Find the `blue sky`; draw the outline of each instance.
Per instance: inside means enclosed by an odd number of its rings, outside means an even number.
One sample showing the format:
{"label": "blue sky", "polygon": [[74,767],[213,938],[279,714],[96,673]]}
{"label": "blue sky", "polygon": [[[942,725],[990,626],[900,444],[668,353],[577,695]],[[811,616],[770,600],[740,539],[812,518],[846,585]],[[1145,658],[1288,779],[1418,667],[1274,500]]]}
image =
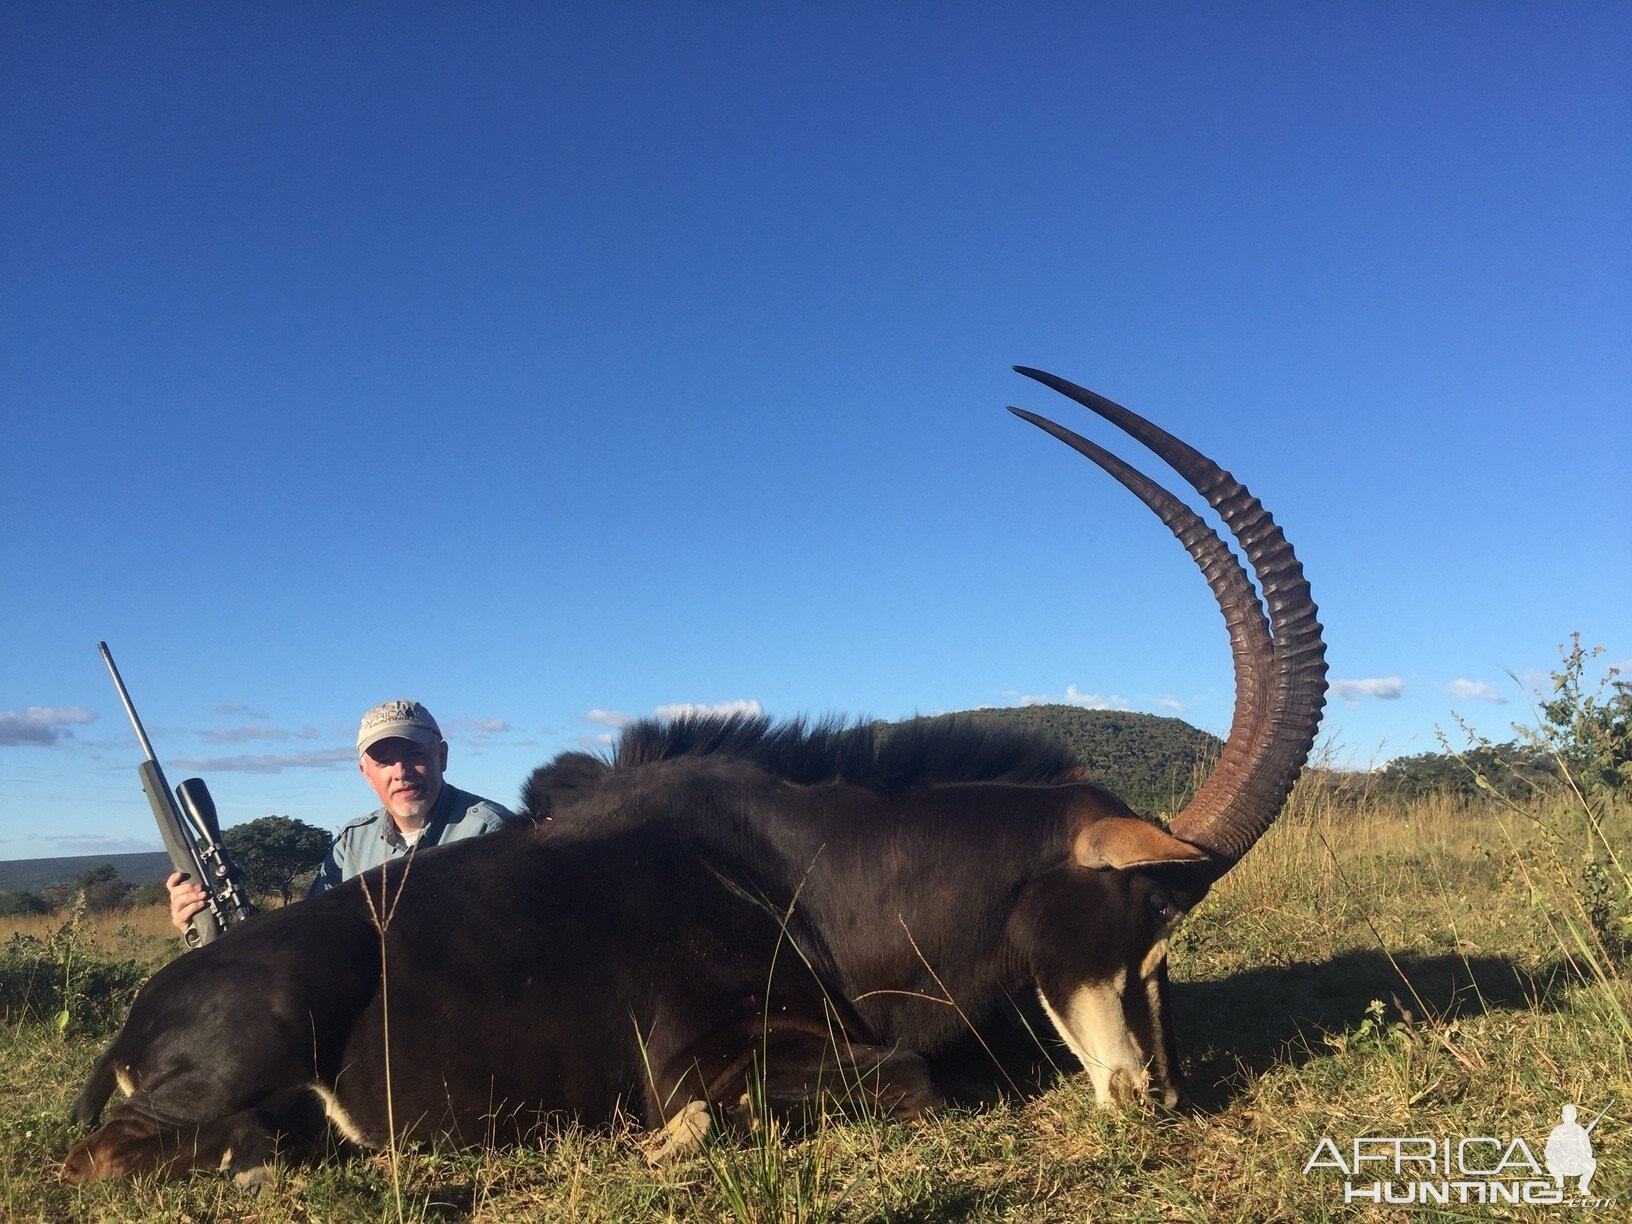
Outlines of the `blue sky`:
{"label": "blue sky", "polygon": [[331,827],[372,807],[349,748],[360,711],[387,697],[418,696],[444,721],[455,783],[508,803],[533,764],[671,706],[755,702],[767,712],[879,716],[1068,698],[1228,725],[1228,642],[1199,574],[1152,516],[1093,467],[1002,411],[1009,402],[1047,413],[1142,461],[1082,410],[1009,371],[1016,362],[1054,370],[1149,415],[1245,479],[1289,532],[1321,603],[1335,688],[1324,730],[1338,758],[1359,765],[1429,748],[1456,713],[1502,739],[1572,631],[1631,661],[1632,378],[1632,9],[1606,4],[65,5],[21,2],[0,9],[0,509],[0,858],[158,848],[134,769],[139,754],[94,647],[108,639],[172,779],[202,773],[229,824],[276,812]]}

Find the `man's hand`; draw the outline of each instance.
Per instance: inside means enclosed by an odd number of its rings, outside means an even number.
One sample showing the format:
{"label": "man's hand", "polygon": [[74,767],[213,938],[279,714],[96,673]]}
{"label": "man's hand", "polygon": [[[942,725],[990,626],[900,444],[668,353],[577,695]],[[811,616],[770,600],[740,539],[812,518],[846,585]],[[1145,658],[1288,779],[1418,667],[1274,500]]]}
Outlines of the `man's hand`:
{"label": "man's hand", "polygon": [[192,881],[190,875],[176,870],[165,881],[169,897],[171,923],[182,935],[186,935],[190,919],[206,906],[206,893],[202,886]]}

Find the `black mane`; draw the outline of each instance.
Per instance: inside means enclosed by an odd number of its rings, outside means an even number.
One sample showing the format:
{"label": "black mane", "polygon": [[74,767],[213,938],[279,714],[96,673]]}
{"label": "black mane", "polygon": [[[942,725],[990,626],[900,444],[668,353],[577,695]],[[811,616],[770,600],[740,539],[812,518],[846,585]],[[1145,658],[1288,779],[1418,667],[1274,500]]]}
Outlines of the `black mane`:
{"label": "black mane", "polygon": [[607,774],[680,759],[710,759],[744,763],[795,785],[843,783],[883,793],[939,784],[994,782],[1022,785],[1046,785],[1082,780],[1082,767],[1066,747],[1037,731],[993,726],[955,715],[917,718],[898,724],[795,719],[779,723],[763,715],[723,715],[701,714],[666,721],[642,720],[626,728],[613,748],[610,761],[582,752],[565,752],[535,771],[523,788],[522,807],[536,817],[548,811],[552,794],[558,804],[568,793],[589,788]]}

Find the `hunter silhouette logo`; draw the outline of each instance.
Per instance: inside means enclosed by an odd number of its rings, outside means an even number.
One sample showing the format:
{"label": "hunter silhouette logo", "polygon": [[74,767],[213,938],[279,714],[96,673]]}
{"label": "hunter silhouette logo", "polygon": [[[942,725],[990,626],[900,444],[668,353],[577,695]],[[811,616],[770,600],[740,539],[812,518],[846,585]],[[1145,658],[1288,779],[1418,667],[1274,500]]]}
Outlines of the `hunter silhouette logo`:
{"label": "hunter silhouette logo", "polygon": [[1584,1128],[1577,1123],[1577,1106],[1571,1102],[1563,1106],[1561,1113],[1562,1122],[1549,1135],[1544,1150],[1544,1156],[1548,1172],[1553,1175],[1558,1186],[1562,1189],[1565,1178],[1578,1178],[1578,1193],[1583,1196],[1588,1195],[1589,1185],[1596,1171],[1597,1163],[1593,1155],[1590,1134],[1608,1111],[1608,1105]]}
{"label": "hunter silhouette logo", "polygon": [[[1524,1138],[1485,1136],[1357,1136],[1344,1148],[1327,1136],[1319,1140],[1304,1167],[1305,1177],[1319,1169],[1332,1169],[1343,1175],[1343,1201],[1398,1205],[1501,1204],[1560,1204],[1592,1209],[1617,1205],[1618,1199],[1592,1196],[1589,1189],[1599,1167],[1590,1136],[1615,1103],[1612,1099],[1585,1127],[1578,1122],[1578,1108],[1573,1102],[1562,1106],[1560,1123],[1549,1132],[1539,1161]],[[1575,1187],[1565,1189],[1568,1179],[1575,1179]]]}

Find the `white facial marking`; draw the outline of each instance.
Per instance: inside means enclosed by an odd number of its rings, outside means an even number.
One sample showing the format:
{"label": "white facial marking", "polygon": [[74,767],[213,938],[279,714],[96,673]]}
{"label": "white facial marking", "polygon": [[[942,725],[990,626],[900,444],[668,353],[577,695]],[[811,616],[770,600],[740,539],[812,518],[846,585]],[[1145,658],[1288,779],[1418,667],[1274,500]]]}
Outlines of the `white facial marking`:
{"label": "white facial marking", "polygon": [[1166,1085],[1162,1095],[1161,1104],[1168,1109],[1177,1108],[1180,1093],[1173,1085],[1173,1069],[1167,1065],[1166,1039],[1162,1028],[1161,983],[1156,976],[1148,976],[1145,983],[1151,1026],[1150,1074],[1153,1082]]}
{"label": "white facial marking", "polygon": [[1085,983],[1068,997],[1062,1014],[1040,990],[1039,997],[1047,1015],[1091,1078],[1097,1100],[1102,1106],[1143,1096],[1149,1080],[1146,1055],[1140,1050],[1128,1028],[1122,1006],[1127,980],[1126,970],[1119,970],[1109,981]]}
{"label": "white facial marking", "polygon": [[1163,937],[1155,942],[1141,964],[1139,972],[1140,979],[1150,981],[1168,952],[1167,940]]}
{"label": "white facial marking", "polygon": [[1152,1082],[1169,1085],[1164,1091],[1161,1103],[1166,1108],[1176,1108],[1180,1095],[1172,1083],[1173,1069],[1167,1065],[1167,1053],[1161,1002],[1161,983],[1158,972],[1168,952],[1168,943],[1165,935],[1154,944],[1141,965],[1140,973],[1144,982],[1151,1028],[1150,1073]]}
{"label": "white facial marking", "polygon": [[132,1096],[135,1091],[135,1084],[127,1065],[115,1069],[115,1077],[117,1085],[126,1097]]}

